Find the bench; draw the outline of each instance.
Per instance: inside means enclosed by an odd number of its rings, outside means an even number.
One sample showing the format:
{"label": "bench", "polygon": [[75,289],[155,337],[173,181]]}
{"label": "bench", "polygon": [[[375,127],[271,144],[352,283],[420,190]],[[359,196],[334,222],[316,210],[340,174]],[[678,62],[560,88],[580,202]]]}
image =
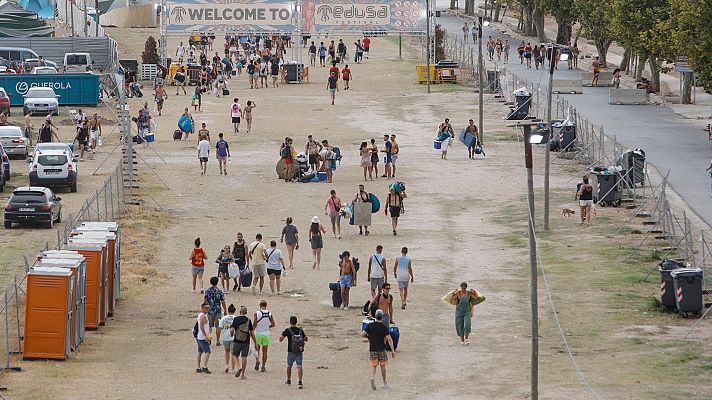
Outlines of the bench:
{"label": "bench", "polygon": [[[599,87],[608,87],[613,86],[612,82],[613,78],[613,71],[600,71],[598,82],[596,86]],[[593,78],[593,72],[582,72],[581,75],[583,86],[592,87],[591,83]]]}
{"label": "bench", "polygon": [[609,104],[616,105],[640,105],[647,104],[649,99],[649,95],[645,89],[620,89],[610,88],[609,91]]}
{"label": "bench", "polygon": [[583,94],[583,87],[581,79],[554,79],[552,87],[554,93],[565,94]]}

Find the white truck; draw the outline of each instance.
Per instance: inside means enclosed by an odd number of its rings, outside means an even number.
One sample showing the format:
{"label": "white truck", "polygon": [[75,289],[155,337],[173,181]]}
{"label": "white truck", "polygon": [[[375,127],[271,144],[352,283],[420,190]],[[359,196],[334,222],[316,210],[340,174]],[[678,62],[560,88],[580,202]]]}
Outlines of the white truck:
{"label": "white truck", "polygon": [[93,66],[93,62],[89,53],[65,53],[64,58],[64,72],[84,72],[91,71]]}

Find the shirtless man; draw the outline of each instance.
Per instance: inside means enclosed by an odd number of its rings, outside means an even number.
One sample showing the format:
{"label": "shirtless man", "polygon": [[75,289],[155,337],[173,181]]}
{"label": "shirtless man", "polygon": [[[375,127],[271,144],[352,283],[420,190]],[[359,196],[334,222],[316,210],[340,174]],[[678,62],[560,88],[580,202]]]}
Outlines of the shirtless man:
{"label": "shirtless man", "polygon": [[398,218],[399,218],[403,203],[403,199],[407,197],[405,191],[401,191],[400,193],[396,192],[394,188],[391,187],[387,196],[387,206],[385,209],[385,215],[391,214],[391,218],[393,233],[394,236],[397,235],[397,230]]}
{"label": "shirtless man", "polygon": [[392,177],[395,177],[396,167],[396,161],[398,157],[399,150],[399,146],[397,142],[396,141],[396,136],[395,134],[391,134],[390,138],[392,143],[393,148],[392,149]]}
{"label": "shirtless man", "polygon": [[157,109],[160,117],[162,110],[164,101],[167,100],[168,96],[165,90],[162,85],[158,84],[155,90],[155,101],[157,105]]}
{"label": "shirtless man", "polygon": [[[372,303],[377,303],[378,305],[377,309],[383,310],[384,315],[383,318],[383,324],[389,327],[391,323],[396,323],[393,319],[393,296],[390,295],[390,283],[384,282],[381,288],[381,292],[376,295],[372,300]],[[372,307],[369,307],[369,315],[371,311]],[[375,318],[375,314],[370,316]]]}
{"label": "shirtless man", "polygon": [[348,251],[344,251],[341,255],[341,260],[339,264],[340,272],[340,282],[342,302],[344,310],[348,310],[349,300],[349,291],[352,286],[356,286],[357,280],[357,273],[350,258],[350,254]]}
{"label": "shirtless man", "polygon": [[308,157],[309,164],[313,171],[317,171],[318,161],[318,155],[321,150],[323,146],[313,139],[313,135],[308,135],[308,140],[305,146],[305,153]]}
{"label": "shirtless man", "polygon": [[206,123],[202,123],[201,128],[198,132],[198,139],[199,141],[203,139],[204,138],[208,140],[209,143],[210,141],[210,136],[209,131],[206,127]]}
{"label": "shirtless man", "polygon": [[29,145],[32,146],[33,145],[32,124],[32,112],[30,109],[27,114],[26,114],[24,118],[25,130],[25,135],[28,139],[29,141]]}
{"label": "shirtless man", "polygon": [[92,152],[96,152],[98,143],[98,139],[102,132],[101,124],[97,113],[94,113],[92,117],[89,121],[89,131],[90,145]]}

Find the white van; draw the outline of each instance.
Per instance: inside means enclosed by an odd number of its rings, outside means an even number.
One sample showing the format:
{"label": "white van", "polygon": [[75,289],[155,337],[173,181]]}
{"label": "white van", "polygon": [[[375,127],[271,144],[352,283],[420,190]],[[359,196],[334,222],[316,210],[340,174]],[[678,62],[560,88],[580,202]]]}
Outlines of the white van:
{"label": "white van", "polygon": [[65,53],[64,58],[64,68],[65,72],[86,72],[92,69],[93,62],[89,53]]}

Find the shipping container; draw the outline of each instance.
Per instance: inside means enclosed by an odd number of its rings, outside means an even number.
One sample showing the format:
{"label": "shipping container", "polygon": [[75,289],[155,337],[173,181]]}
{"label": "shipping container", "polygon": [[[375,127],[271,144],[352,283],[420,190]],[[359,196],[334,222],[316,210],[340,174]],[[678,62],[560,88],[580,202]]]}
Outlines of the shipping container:
{"label": "shipping container", "polygon": [[0,74],[0,87],[4,88],[10,99],[11,106],[22,106],[24,103],[24,96],[31,87],[44,87],[53,89],[55,94],[59,95],[59,106],[72,105],[77,105],[96,106],[99,102],[99,76],[92,73],[77,73],[75,74],[20,74],[16,75],[8,74]]}

